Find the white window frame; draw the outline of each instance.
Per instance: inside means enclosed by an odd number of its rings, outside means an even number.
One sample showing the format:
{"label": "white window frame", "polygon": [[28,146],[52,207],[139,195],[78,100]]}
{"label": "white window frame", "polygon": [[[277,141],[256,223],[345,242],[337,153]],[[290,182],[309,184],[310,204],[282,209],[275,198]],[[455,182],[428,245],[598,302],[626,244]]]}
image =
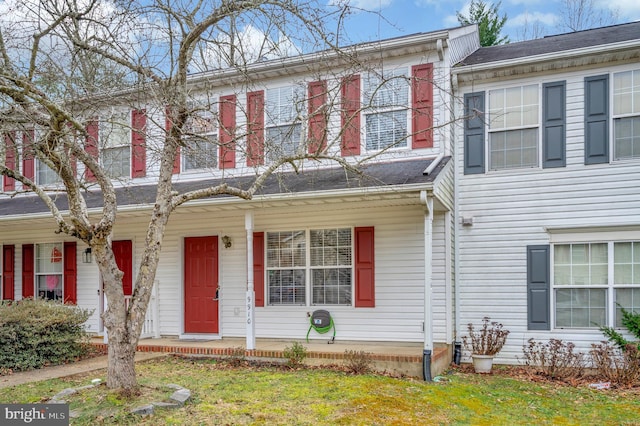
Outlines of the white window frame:
{"label": "white window frame", "polygon": [[[615,283],[616,273],[615,269],[616,263],[615,252],[616,244],[621,244],[636,243],[638,246],[638,255],[640,258],[640,239],[636,240],[620,240],[618,239],[604,240],[593,239],[595,240],[573,242],[569,241],[558,242],[551,244],[551,262],[552,314],[554,329],[586,329],[597,330],[599,326],[620,327],[620,310],[617,305],[616,295],[617,290],[622,290],[631,289],[638,294],[633,296],[640,299],[640,270],[639,271],[639,283]],[[607,262],[606,266],[607,270],[606,283],[601,283],[592,285],[588,284],[581,285],[577,284],[570,285],[556,284],[556,250],[558,246],[592,245],[593,244],[606,244]],[[590,324],[587,326],[578,326],[574,327],[566,325],[558,325],[557,311],[558,307],[557,302],[557,290],[573,289],[604,290],[605,294],[605,312],[604,316],[605,320],[603,324]],[[630,300],[629,303],[621,303],[622,306],[640,312],[640,302],[637,306]],[[640,269],[640,261],[638,261],[636,266]]]}
{"label": "white window frame", "polygon": [[[188,104],[191,114],[184,126],[184,132],[185,146],[181,151],[182,157],[183,171],[188,172],[199,171],[218,168],[218,133],[219,129],[217,116],[217,112],[214,107],[210,108],[200,101]],[[202,156],[202,151],[198,148],[190,150],[192,144],[204,144],[207,151],[207,155]],[[211,149],[213,152],[213,159],[210,157]],[[192,166],[192,157],[195,164]],[[204,164],[197,164],[201,162]]]}
{"label": "white window frame", "polygon": [[[45,243],[39,243],[35,244],[34,266],[35,282],[35,296],[39,298],[44,298],[49,300],[64,301],[64,246],[63,242],[49,242]],[[51,268],[43,270],[41,268],[42,264],[40,260],[47,264],[51,265]],[[54,254],[53,249],[55,246],[59,253]],[[54,288],[49,286],[55,283],[52,281],[57,281]],[[59,260],[54,262],[54,257]],[[51,283],[49,277],[58,277],[56,278],[51,278]],[[49,262],[45,262],[48,258]]]}
{"label": "white window frame", "polygon": [[[640,158],[640,68],[636,68],[612,73],[611,80],[611,98],[610,100],[612,144],[613,161],[636,160]],[[636,129],[631,131],[630,139],[634,139],[630,142],[630,148],[625,155],[618,155],[619,142],[618,139],[618,124],[624,120],[630,122],[631,127]],[[631,86],[627,90],[623,90],[618,85],[618,79],[627,74],[630,74]],[[617,98],[625,95],[629,97],[630,105],[626,108],[621,110],[621,106]]]}
{"label": "white window frame", "polygon": [[265,144],[266,156],[273,161],[278,158],[295,155],[303,147],[306,133],[306,104],[305,87],[297,84],[281,86],[266,89],[265,98]]}
{"label": "white window frame", "polygon": [[[131,111],[120,108],[114,108],[109,115],[99,121],[99,155],[101,163],[110,178],[116,179],[121,178],[127,179],[131,178],[131,170],[132,150],[131,137],[132,133],[131,122]],[[112,166],[105,162],[105,153],[110,153],[112,152],[118,152],[128,156],[127,170],[121,174],[112,173]],[[120,126],[123,136],[126,134],[125,140],[117,142],[111,135]],[[119,161],[120,168],[124,166],[124,161]]]}
{"label": "white window frame", "polygon": [[[541,163],[542,103],[542,83],[535,83],[491,89],[487,91],[487,111],[489,111],[489,120],[487,128],[487,162],[489,171],[509,170],[533,168],[539,168]],[[522,161],[525,148],[523,144],[523,135],[535,130],[535,163],[527,163]],[[520,152],[520,163],[516,165],[510,165],[507,158],[509,150],[507,138],[509,134],[516,134],[516,131],[520,136],[520,146],[518,150],[511,148],[511,152]],[[495,164],[493,154],[499,150],[493,148],[499,136],[504,136],[504,156],[500,165]],[[508,106],[507,97],[519,88],[521,102],[516,106]],[[536,102],[525,104],[525,88],[535,88]],[[508,124],[509,117],[512,113],[520,116],[519,124]],[[536,122],[527,121],[527,114],[536,115]],[[501,105],[492,105],[492,99],[498,99],[502,99]]]}
{"label": "white window frame", "polygon": [[[354,306],[355,283],[354,240],[354,231],[353,227],[327,227],[323,228],[312,228],[291,230],[273,231],[265,231],[265,275],[266,273],[265,285],[266,305],[279,307],[286,306],[346,306],[350,307]],[[348,230],[350,234],[349,251],[349,255],[350,265],[341,264],[331,265],[313,265],[311,233],[317,231],[336,231],[338,232]],[[350,269],[349,301],[342,304],[340,300],[341,296],[338,294],[338,303],[319,303],[314,300],[314,294],[313,277],[314,271],[334,269],[338,270],[338,277],[340,269]],[[278,266],[270,265],[269,234],[304,233],[304,264]],[[270,271],[283,271],[296,270],[304,272],[304,303],[279,303],[271,302]],[[336,249],[348,247],[345,245],[338,245]],[[338,284],[338,293],[340,293],[340,284]],[[319,249],[324,247],[314,246]]]}
{"label": "white window frame", "polygon": [[[387,150],[403,150],[409,147],[408,141],[410,134],[410,118],[409,109],[411,98],[408,67],[400,67],[395,69],[376,72],[363,73],[362,101],[363,111],[362,133],[364,137],[364,152],[377,152]],[[383,122],[381,118],[391,116],[392,126],[390,130],[378,130],[377,143],[373,143],[374,138],[369,134],[369,120],[378,119],[376,128],[380,129],[379,124]],[[384,138],[380,135],[391,132],[392,140],[387,143],[381,143]],[[396,125],[400,126],[400,134],[403,129],[405,134],[395,138]],[[399,116],[404,115],[404,120]],[[404,129],[401,128],[404,123]]]}

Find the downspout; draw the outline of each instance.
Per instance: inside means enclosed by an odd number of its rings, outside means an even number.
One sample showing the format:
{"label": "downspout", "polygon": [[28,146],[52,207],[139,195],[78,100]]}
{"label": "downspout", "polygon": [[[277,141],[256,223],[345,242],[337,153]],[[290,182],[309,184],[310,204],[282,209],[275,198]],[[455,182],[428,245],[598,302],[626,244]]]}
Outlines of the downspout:
{"label": "downspout", "polygon": [[254,319],[255,311],[254,273],[253,268],[254,261],[253,256],[253,214],[250,210],[245,213],[245,224],[247,243],[247,281],[246,304],[246,350],[255,350],[255,323]]}
{"label": "downspout", "polygon": [[[460,366],[461,358],[461,352],[462,345],[460,340],[461,336],[460,317],[460,273],[459,244],[460,226],[458,208],[459,210],[458,165],[454,156],[454,206],[453,210],[454,214],[454,239],[454,305],[455,315],[454,313],[455,331],[453,363]],[[458,77],[455,73],[452,77],[452,86],[454,94],[458,91]],[[457,140],[455,133],[452,138],[454,142]],[[453,131],[455,131],[455,126],[452,126]],[[455,99],[452,99],[454,105]]]}
{"label": "downspout", "polygon": [[441,152],[429,165],[424,171],[423,174],[428,176],[432,173],[434,169],[438,166],[444,157],[444,152]]}
{"label": "downspout", "polygon": [[431,363],[433,347],[433,331],[432,308],[432,243],[433,213],[433,197],[428,195],[427,191],[424,190],[420,192],[420,201],[425,205],[424,226],[424,245],[425,249],[424,268],[424,339],[423,362],[423,377],[425,381],[432,381],[431,370]]}

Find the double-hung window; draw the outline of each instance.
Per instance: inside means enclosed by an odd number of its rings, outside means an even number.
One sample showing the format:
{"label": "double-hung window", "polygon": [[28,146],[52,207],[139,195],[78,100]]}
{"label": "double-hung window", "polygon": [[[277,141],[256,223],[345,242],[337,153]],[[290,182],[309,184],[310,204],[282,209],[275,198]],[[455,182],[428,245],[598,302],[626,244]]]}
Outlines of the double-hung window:
{"label": "double-hung window", "polygon": [[100,121],[100,156],[102,164],[109,176],[113,178],[129,178],[131,167],[131,121],[129,111],[122,111],[114,110],[110,117]]}
{"label": "double-hung window", "polygon": [[493,90],[489,91],[489,170],[495,170],[532,167],[538,167],[539,123],[539,89],[538,84]]}
{"label": "double-hung window", "polygon": [[63,300],[63,243],[45,243],[36,245],[35,271],[36,279],[36,293],[37,297],[48,300]]}
{"label": "double-hung window", "polygon": [[267,144],[266,148],[268,158],[273,159],[294,155],[300,148],[301,138],[303,134],[302,119],[305,110],[304,93],[303,87],[292,85],[283,87],[274,88],[266,90],[266,136]]}
{"label": "double-hung window", "polygon": [[616,160],[623,159],[640,158],[640,70],[632,70],[613,74],[613,108],[614,154]]}
{"label": "double-hung window", "polygon": [[351,305],[353,280],[352,231],[349,227],[336,229],[302,230],[278,232],[267,232],[266,237],[267,281],[268,300],[270,305],[305,305],[309,303],[313,305]]}
{"label": "double-hung window", "polygon": [[183,164],[184,170],[194,170],[212,168],[217,167],[217,153],[218,145],[216,120],[214,112],[207,108],[196,106],[192,108],[192,112],[184,127],[185,133],[185,146],[183,150]]}
{"label": "double-hung window", "polygon": [[640,310],[640,242],[615,242],[605,242],[570,244],[556,244],[553,250],[554,267],[553,280],[555,300],[555,326],[559,328],[596,328],[600,326],[621,326],[621,313],[620,306],[628,310]]}
{"label": "double-hung window", "polygon": [[366,151],[373,151],[391,148],[407,147],[408,121],[409,81],[406,68],[378,73],[370,73],[364,77],[363,86],[363,112],[365,116],[366,142]]}

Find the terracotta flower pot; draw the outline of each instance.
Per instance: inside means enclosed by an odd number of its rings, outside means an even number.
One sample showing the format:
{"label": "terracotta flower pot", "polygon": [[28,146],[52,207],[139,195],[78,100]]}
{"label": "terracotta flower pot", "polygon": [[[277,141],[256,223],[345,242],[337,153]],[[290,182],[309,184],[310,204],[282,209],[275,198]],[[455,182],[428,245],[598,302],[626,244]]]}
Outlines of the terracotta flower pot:
{"label": "terracotta flower pot", "polygon": [[472,354],[472,358],[474,367],[476,373],[490,373],[492,368],[493,360],[494,356],[490,355]]}

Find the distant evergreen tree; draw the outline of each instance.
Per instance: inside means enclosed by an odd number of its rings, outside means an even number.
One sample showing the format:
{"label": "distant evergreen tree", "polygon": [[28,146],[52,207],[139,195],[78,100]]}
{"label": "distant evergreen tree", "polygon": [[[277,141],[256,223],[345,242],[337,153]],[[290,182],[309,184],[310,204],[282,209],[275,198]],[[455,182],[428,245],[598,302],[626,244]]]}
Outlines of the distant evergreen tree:
{"label": "distant evergreen tree", "polygon": [[502,36],[500,33],[507,20],[506,13],[500,16],[498,10],[501,5],[501,1],[495,4],[486,3],[482,0],[472,0],[470,6],[468,16],[463,15],[460,11],[456,11],[456,16],[460,24],[464,25],[477,24],[479,29],[480,43],[482,47],[509,43],[508,36]]}

